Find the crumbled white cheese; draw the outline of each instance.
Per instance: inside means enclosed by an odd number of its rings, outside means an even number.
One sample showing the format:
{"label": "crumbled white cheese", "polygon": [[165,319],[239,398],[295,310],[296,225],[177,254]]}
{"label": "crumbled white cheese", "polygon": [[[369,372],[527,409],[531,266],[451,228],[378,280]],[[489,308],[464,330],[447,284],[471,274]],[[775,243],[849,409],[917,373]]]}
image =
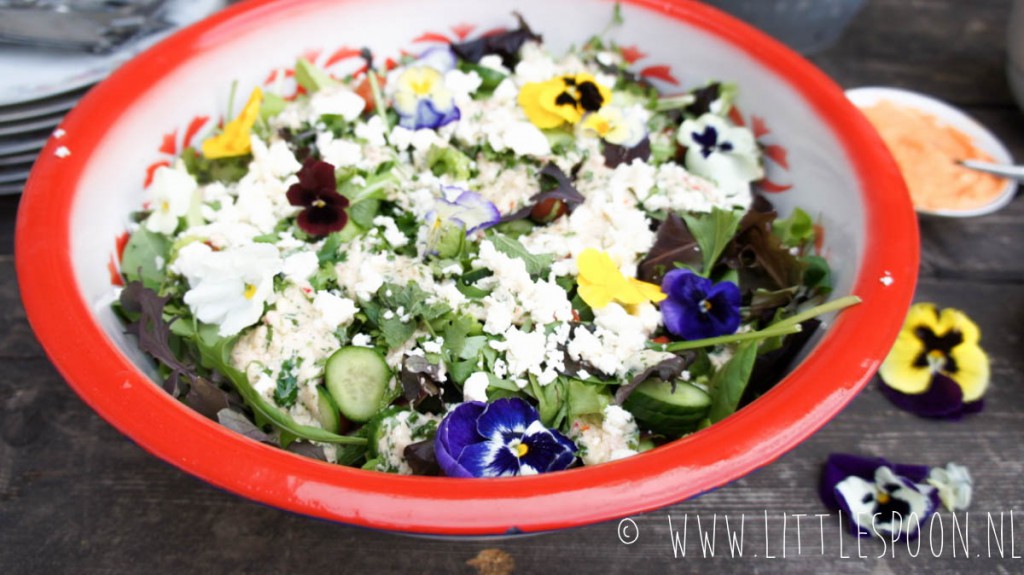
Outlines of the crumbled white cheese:
{"label": "crumbled white cheese", "polygon": [[354,302],[350,299],[341,297],[326,291],[318,291],[314,299],[313,305],[320,313],[320,320],[330,328],[335,329],[341,326],[346,326],[351,323],[358,310]]}
{"label": "crumbled white cheese", "polygon": [[579,456],[585,465],[594,465],[628,457],[636,454],[639,443],[639,430],[632,414],[616,405],[606,406],[600,416],[587,416],[573,422],[569,434],[579,448]]}
{"label": "crumbled white cheese", "polygon": [[474,401],[487,402],[487,389],[489,385],[489,377],[487,373],[483,372],[475,372],[466,379],[463,385],[464,402]]}

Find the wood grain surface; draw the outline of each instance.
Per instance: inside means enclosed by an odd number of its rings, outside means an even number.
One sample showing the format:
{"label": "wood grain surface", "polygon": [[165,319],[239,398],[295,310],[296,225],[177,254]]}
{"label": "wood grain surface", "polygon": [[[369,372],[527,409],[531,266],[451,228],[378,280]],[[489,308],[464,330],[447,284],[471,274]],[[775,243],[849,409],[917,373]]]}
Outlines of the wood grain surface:
{"label": "wood grain surface", "polygon": [[[493,541],[436,540],[384,533],[319,521],[253,503],[205,484],[161,462],[126,439],[84,405],[58,375],[32,335],[20,303],[12,256],[17,197],[0,199],[0,567],[8,573],[337,573],[475,573],[467,562],[484,549],[498,548],[512,556],[518,573],[738,572],[751,573],[1024,573],[1024,357],[1021,338],[1024,331],[1024,200],[1019,199],[997,214],[972,220],[922,220],[922,264],[917,300],[962,308],[983,328],[982,344],[991,356],[993,381],[985,413],[957,422],[925,421],[891,407],[873,383],[840,415],[798,448],[745,478],[696,499],[629,519],[560,532]],[[812,59],[843,86],[882,85],[906,87],[956,103],[997,132],[1018,159],[1024,159],[1024,114],[1013,104],[1005,79],[1005,42],[1010,0],[871,0],[838,45]],[[954,461],[968,466],[975,478],[975,499],[968,514],[941,514],[943,533],[934,524],[930,543],[926,529],[917,558],[911,545],[883,546],[880,541],[859,541],[841,532],[837,517],[825,514],[816,492],[818,475],[828,452],[847,451],[886,457],[894,461],[938,465]],[[743,527],[743,555],[733,557],[727,544],[726,519],[731,531]],[[714,557],[704,556],[699,533],[715,532]],[[991,512],[997,530],[1003,513],[1002,556],[986,519]],[[966,554],[955,527],[968,534]]]}

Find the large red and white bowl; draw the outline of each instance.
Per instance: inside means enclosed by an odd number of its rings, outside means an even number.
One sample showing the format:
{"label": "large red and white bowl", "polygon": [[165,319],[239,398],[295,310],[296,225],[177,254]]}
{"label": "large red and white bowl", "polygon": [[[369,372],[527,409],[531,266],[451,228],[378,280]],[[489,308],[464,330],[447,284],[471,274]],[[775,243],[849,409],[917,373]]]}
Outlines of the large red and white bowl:
{"label": "large red and white bowl", "polygon": [[147,169],[167,161],[222,116],[232,81],[238,81],[240,94],[285,74],[302,53],[332,68],[353,65],[349,48],[372,47],[380,59],[513,24],[512,10],[519,11],[558,53],[608,24],[613,4],[597,0],[425,1],[249,0],[173,36],[129,63],[90,93],[62,124],[63,136],[51,138],[36,164],[21,201],[16,238],[17,273],[29,320],[51,359],[78,394],[103,417],[149,452],[219,487],[280,508],[352,524],[413,533],[479,535],[549,530],[591,523],[656,509],[718,487],[776,459],[825,424],[867,384],[893,341],[912,297],[919,260],[915,215],[897,168],[873,130],[830,80],[799,56],[757,31],[700,4],[679,0],[627,0],[622,7],[625,23],[613,33],[620,44],[636,47],[634,69],[670,93],[715,79],[739,84],[738,118],[754,128],[769,154],[767,190],[784,213],[796,205],[819,217],[825,229],[824,247],[834,268],[837,294],[857,293],[864,303],[837,316],[801,364],[772,391],[721,423],[659,449],[617,462],[535,477],[477,480],[393,476],[321,463],[256,443],[203,418],[162,391],[151,378],[152,367],[126,336],[108,307],[113,293],[109,268],[129,213],[141,206]]}

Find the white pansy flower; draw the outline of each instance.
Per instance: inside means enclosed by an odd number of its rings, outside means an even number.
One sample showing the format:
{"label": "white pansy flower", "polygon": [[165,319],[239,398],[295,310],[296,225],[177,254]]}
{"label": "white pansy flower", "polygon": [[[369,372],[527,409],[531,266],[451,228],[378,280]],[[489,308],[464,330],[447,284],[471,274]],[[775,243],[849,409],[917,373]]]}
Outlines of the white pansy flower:
{"label": "white pansy flower", "polygon": [[179,218],[187,213],[194,193],[198,187],[195,179],[182,168],[159,167],[156,171],[149,189],[150,201],[153,210],[145,223],[145,227],[150,231],[170,235],[177,229]]}
{"label": "white pansy flower", "polygon": [[679,143],[687,148],[685,159],[686,168],[696,174],[714,181],[729,196],[745,197],[749,189],[749,184],[764,177],[764,172],[757,144],[751,131],[744,127],[730,125],[728,121],[717,115],[708,112],[695,120],[688,119],[683,122],[677,136]]}
{"label": "white pansy flower", "polygon": [[262,315],[266,301],[273,292],[273,277],[282,270],[283,262],[277,249],[273,245],[256,243],[219,251],[215,251],[204,243],[193,242],[180,250],[172,268],[186,278],[191,288],[184,294],[184,300],[196,318],[205,323],[218,325],[220,336],[230,336],[257,322]]}
{"label": "white pansy flower", "polygon": [[945,468],[935,468],[931,469],[927,482],[938,490],[939,497],[944,506],[951,511],[964,510],[969,507],[972,497],[972,489],[973,483],[970,473],[966,467],[950,462]]}

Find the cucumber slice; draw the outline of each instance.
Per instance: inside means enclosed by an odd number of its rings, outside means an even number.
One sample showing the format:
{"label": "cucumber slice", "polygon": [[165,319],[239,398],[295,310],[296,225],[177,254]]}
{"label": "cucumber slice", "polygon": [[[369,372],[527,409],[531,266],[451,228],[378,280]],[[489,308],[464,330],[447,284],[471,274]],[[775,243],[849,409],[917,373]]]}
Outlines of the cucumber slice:
{"label": "cucumber slice", "polygon": [[382,406],[391,376],[391,372],[381,354],[374,349],[362,347],[343,347],[328,358],[325,367],[325,378],[327,388],[342,414],[353,422],[364,423],[373,417]]}
{"label": "cucumber slice", "polygon": [[640,426],[668,436],[677,436],[696,430],[701,420],[706,419],[711,403],[711,397],[701,389],[685,382],[676,381],[674,393],[671,384],[655,377],[639,384],[622,406],[633,414]]}
{"label": "cucumber slice", "polygon": [[322,387],[317,387],[318,397],[318,418],[323,429],[332,433],[338,433],[340,429],[340,419],[338,409],[327,390]]}

